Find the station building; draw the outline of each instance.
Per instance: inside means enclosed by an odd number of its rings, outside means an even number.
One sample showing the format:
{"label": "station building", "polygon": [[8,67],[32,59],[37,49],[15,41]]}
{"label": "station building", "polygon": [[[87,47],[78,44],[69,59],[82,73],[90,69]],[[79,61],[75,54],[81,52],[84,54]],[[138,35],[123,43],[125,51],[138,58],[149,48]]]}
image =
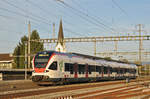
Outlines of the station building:
{"label": "station building", "polygon": [[13,67],[12,63],[13,65],[13,59],[12,54],[8,53],[3,54],[5,53],[1,54],[0,55],[0,69],[12,69]]}

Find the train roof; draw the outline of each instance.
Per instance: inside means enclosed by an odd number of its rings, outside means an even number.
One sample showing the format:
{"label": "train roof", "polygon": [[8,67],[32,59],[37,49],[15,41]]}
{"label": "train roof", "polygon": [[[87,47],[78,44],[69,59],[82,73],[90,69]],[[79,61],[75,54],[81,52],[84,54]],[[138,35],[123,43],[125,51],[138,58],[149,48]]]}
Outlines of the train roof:
{"label": "train roof", "polygon": [[130,64],[134,64],[135,65],[137,64],[126,62],[116,60],[110,59],[99,57],[88,55],[77,53],[70,53],[72,54],[76,54],[74,55],[81,56],[87,58],[93,59],[96,60],[100,60],[98,59],[102,60],[114,62],[121,63]]}
{"label": "train roof", "polygon": [[74,54],[69,53],[59,52],[51,50],[46,50],[48,51],[44,51],[38,52],[38,54],[43,53],[51,54],[55,53],[56,54],[60,54],[68,56],[79,56]]}
{"label": "train roof", "polygon": [[101,60],[113,62],[121,63],[128,64],[132,64],[137,65],[137,64],[126,62],[116,60],[110,59],[99,57],[88,55],[77,53],[72,53],[74,52],[67,53],[59,52],[51,50],[47,50],[49,51],[42,51],[37,53],[44,53],[42,52],[50,53],[63,54],[69,56],[78,56],[90,59],[97,60]]}

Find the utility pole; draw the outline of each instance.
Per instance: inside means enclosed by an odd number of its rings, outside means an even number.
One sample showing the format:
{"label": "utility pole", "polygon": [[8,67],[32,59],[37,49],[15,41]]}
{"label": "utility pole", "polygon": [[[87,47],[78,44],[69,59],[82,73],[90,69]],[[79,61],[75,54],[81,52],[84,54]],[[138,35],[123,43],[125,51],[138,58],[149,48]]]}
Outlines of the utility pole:
{"label": "utility pole", "polygon": [[96,39],[95,37],[94,44],[94,54],[96,57]]}
{"label": "utility pole", "polygon": [[117,44],[118,46],[118,41],[116,39],[115,43],[115,47],[114,52],[115,50],[115,54],[117,57],[117,51],[118,47]]}
{"label": "utility pole", "polygon": [[55,38],[55,23],[53,23],[53,38]]}
{"label": "utility pole", "polygon": [[142,60],[142,38],[141,37],[142,33],[141,35],[142,29],[142,24],[138,24],[137,27],[138,25],[139,38],[139,61],[141,64]]}
{"label": "utility pole", "polygon": [[27,80],[27,42],[25,42],[25,80]]}
{"label": "utility pole", "polygon": [[31,30],[31,25],[29,20],[28,29],[28,68],[30,68],[30,42]]}

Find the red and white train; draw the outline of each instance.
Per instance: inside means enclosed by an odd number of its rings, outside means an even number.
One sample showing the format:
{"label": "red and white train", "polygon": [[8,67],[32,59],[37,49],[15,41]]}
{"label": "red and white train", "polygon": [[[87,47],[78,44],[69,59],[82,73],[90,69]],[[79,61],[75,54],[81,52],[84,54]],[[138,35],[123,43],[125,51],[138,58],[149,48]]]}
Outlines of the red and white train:
{"label": "red and white train", "polygon": [[132,78],[136,78],[137,74],[137,67],[135,64],[125,63],[117,61],[107,60],[105,59],[92,56],[83,55],[74,53],[64,53],[53,51],[41,51],[43,52],[39,52],[34,56],[33,61],[33,67],[32,80],[33,82],[42,83],[42,82],[45,83],[45,82],[50,83],[57,83],[76,82],[84,82],[93,81],[106,80],[110,80]]}

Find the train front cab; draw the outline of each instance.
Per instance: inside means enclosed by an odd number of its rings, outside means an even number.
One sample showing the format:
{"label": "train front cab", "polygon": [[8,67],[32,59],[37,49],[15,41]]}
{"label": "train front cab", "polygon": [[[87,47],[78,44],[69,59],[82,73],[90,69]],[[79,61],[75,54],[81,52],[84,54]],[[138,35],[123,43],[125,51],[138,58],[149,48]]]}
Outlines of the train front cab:
{"label": "train front cab", "polygon": [[41,52],[42,53],[38,53],[33,59],[33,70],[34,70],[32,74],[32,81],[37,82],[55,82],[59,79],[55,79],[57,78],[59,74],[57,73],[60,73],[56,70],[58,70],[58,65],[57,56],[56,58],[55,53]]}

